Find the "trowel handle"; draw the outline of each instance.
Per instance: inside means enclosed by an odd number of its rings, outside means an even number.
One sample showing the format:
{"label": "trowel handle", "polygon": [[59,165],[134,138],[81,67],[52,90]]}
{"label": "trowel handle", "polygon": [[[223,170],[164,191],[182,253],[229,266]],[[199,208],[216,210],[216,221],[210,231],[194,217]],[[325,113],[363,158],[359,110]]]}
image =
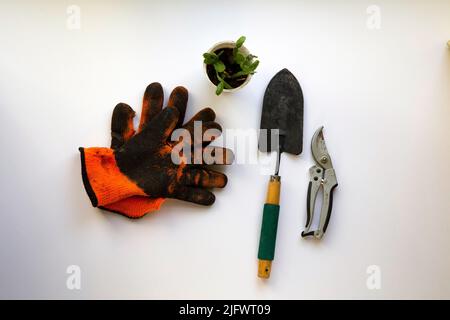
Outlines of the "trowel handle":
{"label": "trowel handle", "polygon": [[269,182],[266,201],[264,207],[259,246],[258,255],[259,262],[258,267],[258,277],[263,278],[269,278],[270,276],[272,260],[274,259],[276,239],[279,212],[280,186],[281,188],[280,176],[276,175],[272,175]]}

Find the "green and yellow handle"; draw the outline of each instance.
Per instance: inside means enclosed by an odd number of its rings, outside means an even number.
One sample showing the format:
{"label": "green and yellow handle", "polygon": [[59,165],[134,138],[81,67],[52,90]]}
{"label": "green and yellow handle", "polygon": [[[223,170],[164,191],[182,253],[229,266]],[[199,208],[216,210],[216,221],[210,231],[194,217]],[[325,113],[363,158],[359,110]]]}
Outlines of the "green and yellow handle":
{"label": "green and yellow handle", "polygon": [[269,182],[266,200],[264,207],[258,254],[258,277],[263,278],[269,278],[273,259],[274,259],[277,229],[279,213],[280,188],[281,184],[279,175],[272,175]]}

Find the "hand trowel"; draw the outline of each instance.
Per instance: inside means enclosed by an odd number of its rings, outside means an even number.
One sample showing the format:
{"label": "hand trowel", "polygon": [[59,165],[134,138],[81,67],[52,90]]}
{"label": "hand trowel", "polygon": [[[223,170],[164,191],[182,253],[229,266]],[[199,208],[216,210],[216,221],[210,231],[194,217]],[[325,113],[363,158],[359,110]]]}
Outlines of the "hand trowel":
{"label": "hand trowel", "polygon": [[288,69],[283,69],[276,74],[271,80],[268,85],[264,95],[259,138],[258,147],[261,152],[277,152],[275,174],[270,176],[268,187],[266,200],[263,211],[263,218],[261,228],[258,256],[258,276],[262,278],[269,278],[274,258],[278,220],[280,208],[280,196],[281,178],[279,174],[281,156],[282,152],[298,155],[302,152],[303,128],[303,107],[304,103],[302,90],[298,81],[292,73]]}

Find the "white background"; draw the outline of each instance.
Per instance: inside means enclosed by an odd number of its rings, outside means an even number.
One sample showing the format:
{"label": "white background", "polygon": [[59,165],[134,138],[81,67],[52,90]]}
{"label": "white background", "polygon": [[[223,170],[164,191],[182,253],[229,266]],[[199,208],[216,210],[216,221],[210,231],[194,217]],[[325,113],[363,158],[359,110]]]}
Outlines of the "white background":
{"label": "white background", "polygon": [[[450,37],[450,1],[164,1],[2,1],[0,5],[0,141],[1,149],[0,298],[238,298],[263,299],[338,298],[450,298],[450,124],[450,50],[445,47]],[[109,146],[110,115],[117,102],[128,102],[139,114],[142,95],[149,82],[160,81],[167,96],[173,87],[184,84],[190,91],[188,118],[205,106],[212,106],[224,128],[259,128],[263,92],[272,75],[286,66],[301,82],[305,98],[304,152],[300,157],[283,155],[281,165],[282,189],[276,258],[270,280],[264,281],[256,277],[259,230],[268,177],[261,174],[259,165],[237,164],[224,169],[230,180],[227,188],[216,192],[217,202],[209,209],[169,199],[160,211],[136,221],[92,208],[81,182],[78,146]],[[325,125],[325,137],[339,181],[329,228],[322,242],[299,239],[305,218],[308,169],[313,163],[309,149],[310,138],[318,126]],[[261,59],[259,70],[246,88],[239,92],[216,97],[202,71],[202,53],[217,41],[237,38],[246,34],[248,49]],[[66,268],[73,263],[81,268],[81,290],[66,289]],[[67,28],[67,6],[74,4],[81,8],[81,30]],[[370,264],[381,268],[381,290],[369,290],[366,284]],[[381,11],[381,29],[368,29],[368,6],[377,5]]]}

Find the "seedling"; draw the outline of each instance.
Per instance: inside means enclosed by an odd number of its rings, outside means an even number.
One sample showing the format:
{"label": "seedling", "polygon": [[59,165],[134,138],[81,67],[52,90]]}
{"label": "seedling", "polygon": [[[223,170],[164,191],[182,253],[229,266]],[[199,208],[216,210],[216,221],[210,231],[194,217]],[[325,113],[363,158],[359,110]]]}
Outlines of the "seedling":
{"label": "seedling", "polygon": [[229,47],[218,49],[214,51],[205,53],[203,54],[204,62],[207,66],[207,73],[209,78],[216,86],[216,94],[220,95],[224,89],[232,89],[237,88],[244,84],[248,77],[254,73],[259,64],[259,60],[255,60],[257,57],[243,50],[243,45],[247,37],[241,36],[234,44]]}

